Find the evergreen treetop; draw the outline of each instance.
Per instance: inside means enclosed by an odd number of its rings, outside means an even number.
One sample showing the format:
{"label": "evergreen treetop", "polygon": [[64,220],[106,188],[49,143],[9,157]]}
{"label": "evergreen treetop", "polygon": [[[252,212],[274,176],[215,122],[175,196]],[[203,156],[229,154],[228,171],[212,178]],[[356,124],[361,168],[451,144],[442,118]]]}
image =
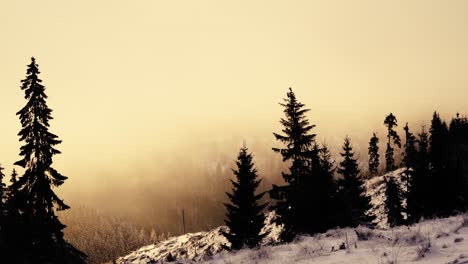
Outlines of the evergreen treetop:
{"label": "evergreen treetop", "polygon": [[413,217],[413,212],[409,209],[412,209],[408,205],[408,201],[411,200],[410,196],[415,195],[411,193],[413,189],[416,161],[417,156],[416,143],[416,138],[409,130],[408,124],[407,122],[404,128],[405,134],[405,140],[403,157],[404,169],[401,175],[403,181],[405,182],[406,188],[404,195],[407,201],[407,209],[406,207],[407,218],[408,222],[413,222],[415,217]]}
{"label": "evergreen treetop", "polygon": [[417,154],[416,145],[417,141],[415,136],[409,130],[408,124],[407,122],[404,128],[405,134],[404,155],[404,156],[403,160],[406,167],[413,168],[416,161],[416,152]]}
{"label": "evergreen treetop", "polygon": [[380,164],[380,157],[378,143],[379,143],[379,139],[376,134],[377,133],[373,133],[373,135],[370,140],[369,143],[368,151],[369,159],[368,164],[370,176],[374,176],[377,175],[379,166]]}
{"label": "evergreen treetop", "polygon": [[343,162],[340,162],[340,166],[338,169],[338,173],[342,175],[344,181],[348,180],[352,178],[356,178],[359,175],[360,171],[358,168],[358,165],[356,159],[353,159],[354,155],[349,137],[346,137],[344,141],[343,147],[343,152],[339,153],[343,158]]}
{"label": "evergreen treetop", "polygon": [[3,182],[5,175],[3,172],[4,168],[0,165],[0,219],[5,213],[5,201],[7,193],[6,192],[6,186],[4,182]]}
{"label": "evergreen treetop", "polygon": [[[333,177],[334,174],[336,170],[335,164],[334,160],[333,160],[329,149],[327,144],[322,144],[321,148],[319,148],[319,155],[321,166],[322,169],[332,177]],[[316,143],[316,147],[318,148],[318,146]]]}
{"label": "evergreen treetop", "polygon": [[19,133],[20,139],[24,144],[20,149],[20,156],[23,157],[14,164],[25,168],[24,174],[12,186],[17,192],[12,201],[20,212],[22,226],[18,227],[24,230],[25,236],[18,247],[28,253],[23,257],[35,260],[38,263],[85,263],[85,255],[74,248],[64,240],[62,231],[65,227],[55,214],[55,210],[64,210],[69,208],[55,193],[52,188],[62,185],[67,178],[52,167],[53,161],[53,156],[61,152],[54,147],[61,143],[57,136],[49,131],[52,110],[46,104],[47,97],[42,81],[39,77],[40,72],[35,58],[31,58],[31,62],[28,66],[26,78],[21,81],[21,88],[25,93],[26,104],[17,114],[21,122],[22,128]]}
{"label": "evergreen treetop", "polygon": [[391,113],[384,119],[384,124],[387,128],[388,129],[388,133],[387,137],[388,139],[387,143],[387,147],[385,155],[386,161],[385,167],[385,171],[388,172],[393,170],[396,168],[394,158],[394,148],[392,147],[392,143],[400,148],[401,148],[401,141],[399,136],[395,130],[394,131],[394,127],[397,127],[397,120],[395,116]]}
{"label": "evergreen treetop", "polygon": [[310,124],[305,114],[311,109],[304,109],[305,105],[299,102],[291,88],[289,88],[289,92],[287,94],[287,98],[284,99],[284,103],[279,104],[284,107],[285,118],[281,118],[280,121],[283,127],[282,131],[284,134],[273,133],[277,140],[285,144],[285,148],[273,148],[273,151],[281,154],[284,161],[292,160],[292,164],[290,168],[290,174],[283,173],[283,176],[286,182],[289,182],[297,180],[298,174],[307,166],[306,161],[310,153],[310,149],[315,139],[316,135],[309,132],[316,126]]}
{"label": "evergreen treetop", "polygon": [[233,169],[233,172],[236,177],[235,181],[231,180],[233,188],[231,193],[227,193],[230,203],[226,203],[227,214],[226,225],[230,228],[228,232],[223,233],[231,244],[231,249],[237,250],[246,247],[252,248],[257,247],[266,235],[266,233],[260,234],[264,224],[265,216],[262,211],[267,206],[259,202],[265,193],[256,194],[256,191],[261,181],[257,179],[257,171],[254,167],[252,154],[248,153],[248,149],[244,146],[239,152],[236,163],[238,169]]}
{"label": "evergreen treetop", "polygon": [[446,153],[448,142],[448,128],[446,123],[442,120],[437,112],[434,111],[432,121],[431,119],[430,135],[429,139],[430,143],[429,154],[430,152],[431,161],[436,170],[443,170],[444,168],[445,160],[447,152]]}
{"label": "evergreen treetop", "polygon": [[278,221],[285,225],[283,230],[281,239],[284,241],[291,241],[298,232],[305,232],[304,227],[300,222],[307,221],[306,212],[308,210],[303,203],[306,196],[310,190],[306,190],[310,181],[312,162],[316,166],[319,162],[313,162],[311,157],[319,153],[312,153],[313,144],[315,143],[315,135],[309,132],[316,126],[310,124],[305,114],[311,110],[304,108],[305,105],[298,101],[294,92],[290,87],[284,102],[279,104],[285,109],[283,110],[285,117],[280,119],[283,134],[273,133],[276,139],[285,145],[284,148],[273,148],[273,151],[281,154],[284,161],[291,161],[288,173],[282,172],[286,185],[282,186],[273,185],[270,195],[272,199],[277,200],[273,207],[278,215]]}
{"label": "evergreen treetop", "polygon": [[305,109],[303,104],[296,99],[294,92],[290,89],[283,104],[285,116],[281,121],[283,135],[274,133],[275,138],[284,144],[285,148],[273,148],[274,151],[280,153],[285,161],[290,161],[289,172],[282,175],[287,185],[281,186],[274,185],[269,195],[272,199],[277,200],[273,207],[278,216],[277,221],[285,226],[280,238],[283,241],[292,241],[297,234],[311,234],[324,231],[333,226],[332,213],[332,201],[334,194],[334,184],[330,166],[325,160],[327,156],[315,142],[315,135],[310,132],[316,126],[310,124],[305,114],[310,109]]}
{"label": "evergreen treetop", "polygon": [[343,158],[338,167],[338,172],[342,177],[339,182],[340,186],[341,197],[344,203],[344,218],[343,225],[348,226],[356,226],[362,223],[370,223],[374,220],[373,216],[368,215],[368,212],[371,208],[371,199],[366,193],[363,180],[360,174],[357,161],[354,157],[354,153],[352,149],[350,138],[346,136],[342,149],[344,150],[340,154]]}
{"label": "evergreen treetop", "polygon": [[387,215],[387,220],[390,227],[398,226],[404,224],[404,221],[402,213],[404,209],[403,210],[402,201],[403,197],[402,196],[402,192],[399,186],[395,181],[393,177],[385,177],[386,190],[385,193],[385,211]]}

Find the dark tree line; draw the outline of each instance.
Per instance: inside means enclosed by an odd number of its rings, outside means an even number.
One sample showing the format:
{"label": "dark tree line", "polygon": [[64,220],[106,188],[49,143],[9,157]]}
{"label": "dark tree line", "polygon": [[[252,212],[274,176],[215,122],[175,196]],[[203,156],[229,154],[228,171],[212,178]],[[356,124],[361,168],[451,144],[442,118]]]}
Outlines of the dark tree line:
{"label": "dark tree line", "polygon": [[364,187],[364,182],[360,174],[357,161],[354,157],[349,137],[346,136],[343,147],[343,152],[339,154],[344,158],[338,169],[338,173],[343,177],[339,181],[339,189],[338,191],[342,198],[342,203],[345,207],[341,216],[345,226],[350,226],[354,227],[360,224],[365,223],[371,224],[375,217],[367,213],[371,208],[371,204],[370,197],[366,196],[366,191]]}
{"label": "dark tree line", "polygon": [[[310,111],[305,105],[298,101],[291,88],[283,102],[279,104],[284,108],[284,116],[280,121],[283,127],[282,133],[274,133],[275,138],[283,144],[283,148],[273,148],[274,152],[281,154],[283,161],[291,163],[288,172],[282,172],[283,177],[286,184],[282,186],[274,185],[269,193],[272,200],[271,209],[275,210],[277,215],[277,221],[283,225],[284,229],[281,235],[281,240],[285,242],[291,241],[299,234],[312,234],[325,231],[330,228],[338,226],[356,226],[363,223],[371,224],[373,217],[366,214],[370,207],[370,199],[364,193],[363,182],[357,165],[357,161],[353,156],[350,140],[346,137],[342,152],[343,159],[337,171],[341,176],[339,180],[335,178],[336,167],[327,146],[318,144],[315,139],[316,135],[312,131],[316,125],[311,124],[305,114]],[[228,204],[227,224],[231,228],[236,221],[240,227],[242,222],[237,215],[233,217],[233,211],[239,212],[238,208]],[[254,188],[249,188],[248,196],[251,204],[255,202],[252,197],[259,197],[254,195]],[[239,248],[234,246],[235,241],[232,236],[242,232],[236,231],[226,237],[233,243],[233,249]],[[260,234],[260,229],[256,228],[256,246],[264,234]],[[233,194],[239,193],[240,178],[233,187]],[[228,194],[233,205],[240,199],[236,196]],[[252,217],[247,213],[243,213],[245,219]],[[239,171],[234,171],[237,177],[241,167],[238,160]],[[243,246],[255,246],[243,242]],[[254,215],[258,215],[261,211],[255,211]],[[251,175],[252,180],[257,176]],[[242,157],[242,151],[238,159]]]}
{"label": "dark tree line", "polygon": [[[23,126],[18,135],[23,144],[20,149],[21,159],[14,164],[25,169],[21,177],[13,170],[9,186],[3,183],[5,174],[0,166],[0,251],[3,259],[10,263],[86,263],[86,255],[64,240],[63,233],[64,226],[54,212],[70,208],[56,194],[53,189],[62,185],[68,179],[53,168],[53,156],[61,153],[56,147],[61,143],[57,136],[49,131],[52,110],[46,104],[47,97],[34,57],[27,69],[26,78],[21,81],[27,103],[17,114]],[[355,157],[350,138],[346,137],[340,154],[342,159],[336,167],[327,146],[317,142],[313,130],[316,126],[310,123],[306,115],[310,110],[296,98],[295,93],[290,88],[282,104],[284,117],[279,120],[282,126],[281,133],[272,133],[282,146],[271,149],[282,156],[283,161],[290,165],[287,172],[282,173],[285,184],[280,186],[273,185],[269,193],[272,200],[270,208],[276,211],[277,219],[284,227],[281,237],[282,242],[292,241],[298,234],[316,234],[335,227],[354,227],[361,224],[372,225],[375,218],[370,212],[371,200],[366,194],[364,179]],[[395,160],[395,147],[402,148],[402,141],[395,129],[398,125],[396,117],[391,113],[385,118],[384,123],[388,130],[385,154],[385,171],[390,173],[383,179],[386,185],[385,196],[385,210],[390,226],[415,223],[424,217],[445,216],[468,209],[468,119],[456,115],[448,125],[434,112],[428,134],[424,128],[416,135],[411,132],[407,122],[404,128],[403,157],[400,166]],[[229,229],[224,234],[231,244],[231,249],[239,249],[243,247],[258,247],[266,234],[261,230],[264,224],[266,203],[261,202],[265,193],[256,193],[260,183],[251,154],[245,146],[239,152],[234,173],[236,179],[231,181],[233,189],[228,195],[226,222]],[[369,173],[372,177],[378,174],[380,164],[379,139],[374,132],[369,142]],[[400,175],[390,175],[397,167],[403,167]]]}
{"label": "dark tree line", "polygon": [[[20,150],[21,159],[14,164],[24,168],[23,175],[17,178],[16,170],[12,172],[11,185],[7,187],[0,183],[1,202],[0,251],[6,263],[86,263],[86,255],[75,248],[64,240],[63,233],[64,226],[55,214],[55,210],[65,210],[70,208],[56,194],[52,189],[63,184],[67,178],[52,167],[53,161],[53,156],[61,152],[54,147],[61,143],[57,136],[49,131],[49,122],[52,111],[46,104],[47,97],[42,81],[39,77],[40,72],[34,58],[32,58],[27,70],[26,78],[21,81],[21,88],[25,93],[26,105],[17,114],[21,122],[22,128],[19,133],[20,141],[24,143]],[[0,173],[0,180],[3,179],[4,173]]]}
{"label": "dark tree line", "polygon": [[267,233],[261,233],[265,220],[265,216],[262,211],[266,206],[266,204],[261,204],[259,200],[263,197],[264,193],[256,194],[256,190],[262,180],[257,180],[257,172],[254,166],[252,153],[248,153],[248,149],[244,146],[240,151],[236,163],[237,169],[232,170],[236,177],[236,181],[231,181],[233,188],[232,193],[227,193],[230,203],[225,204],[227,211],[227,217],[226,224],[230,232],[223,232],[224,236],[229,240],[232,249],[240,249],[243,247],[248,247],[252,248],[258,246]]}
{"label": "dark tree line", "polygon": [[[449,125],[441,119],[438,113],[433,113],[429,134],[423,126],[421,132],[416,135],[411,132],[407,122],[403,129],[405,133],[405,138],[403,149],[402,171],[400,175],[393,175],[400,178],[402,186],[391,186],[397,182],[392,179],[386,179],[387,188],[385,205],[390,225],[409,224],[416,222],[423,218],[452,215],[457,212],[466,211],[468,204],[468,159],[468,118],[463,118],[458,114],[451,121]],[[400,138],[393,128],[397,126],[396,117],[391,114],[386,118],[384,123],[388,129],[385,171],[389,172],[396,168],[393,155],[394,151],[391,143],[397,146],[401,146]],[[372,175],[375,170],[375,151],[370,151],[376,149],[375,142],[379,140],[373,134],[369,147],[369,170]],[[401,206],[406,199],[406,207]],[[401,216],[406,213],[406,220]]]}
{"label": "dark tree line", "polygon": [[[298,234],[313,234],[322,232],[335,227],[354,227],[361,224],[372,226],[375,219],[371,212],[371,199],[366,195],[365,182],[355,157],[350,138],[346,136],[341,153],[341,162],[335,166],[327,146],[318,144],[313,130],[316,126],[310,123],[306,115],[310,111],[297,98],[291,88],[282,104],[284,117],[279,120],[282,126],[282,133],[274,133],[274,137],[284,146],[272,149],[282,156],[284,162],[290,164],[288,171],[282,173],[285,184],[281,186],[273,185],[269,192],[271,200],[270,209],[276,211],[278,223],[283,224],[284,228],[280,238],[283,242],[293,241]],[[394,226],[414,223],[425,217],[444,216],[468,209],[468,119],[457,116],[452,119],[448,127],[435,111],[432,119],[429,134],[424,127],[415,135],[410,129],[407,122],[403,128],[404,140],[397,134],[398,120],[392,113],[385,117],[384,124],[387,128],[384,170],[387,174],[382,178],[386,187],[384,205],[389,225]],[[232,244],[232,249],[258,246],[265,234],[261,234],[261,217],[264,206],[257,202],[263,194],[254,194],[259,181],[250,155],[242,148],[237,163],[238,169],[233,171],[238,180],[233,183],[233,192],[229,196],[231,203],[226,205],[228,211],[226,224],[232,229],[226,236]],[[380,171],[379,137],[374,132],[369,142],[368,153],[369,157],[368,168],[370,177],[376,176]],[[401,164],[394,159],[401,149]],[[250,227],[246,223],[248,219],[256,219]],[[242,199],[245,208],[242,214]],[[241,175],[249,179],[242,181]]]}

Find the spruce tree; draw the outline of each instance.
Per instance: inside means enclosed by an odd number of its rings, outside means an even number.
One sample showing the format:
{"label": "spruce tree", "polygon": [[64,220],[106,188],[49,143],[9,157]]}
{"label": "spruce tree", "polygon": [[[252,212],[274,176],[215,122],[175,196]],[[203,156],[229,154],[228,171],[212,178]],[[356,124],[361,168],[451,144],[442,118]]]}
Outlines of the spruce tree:
{"label": "spruce tree", "polygon": [[404,128],[405,134],[404,155],[403,161],[405,166],[408,167],[413,168],[416,161],[416,152],[417,154],[416,145],[417,141],[415,136],[409,130],[408,124],[407,122]]}
{"label": "spruce tree", "polygon": [[457,211],[466,211],[468,208],[468,138],[468,119],[461,117],[457,112],[456,117],[452,118],[449,128],[449,141],[448,150],[449,148],[447,159],[448,175],[450,178],[450,183],[452,186],[453,194],[452,201],[454,205],[453,209]]}
{"label": "spruce tree", "polygon": [[319,151],[311,151],[314,146],[316,135],[310,132],[316,126],[310,124],[305,114],[311,109],[304,109],[305,105],[298,101],[291,87],[283,103],[279,104],[284,107],[285,118],[281,118],[280,122],[283,127],[282,131],[284,134],[273,133],[276,139],[286,146],[283,148],[273,148],[273,151],[281,154],[284,161],[290,162],[289,173],[282,172],[286,185],[282,186],[276,186],[275,184],[270,192],[270,197],[276,201],[273,207],[278,216],[278,221],[284,225],[284,229],[281,236],[281,241],[292,241],[297,233],[312,233],[323,228],[322,221],[325,216],[320,215],[321,208],[314,208],[322,196],[321,194],[313,190],[318,186],[312,186],[316,180],[323,180],[323,177],[314,177],[311,171],[317,171],[320,164]]}
{"label": "spruce tree", "polygon": [[4,230],[6,227],[6,217],[7,215],[5,202],[7,198],[6,187],[5,183],[3,182],[4,178],[3,168],[0,164],[0,248],[3,248],[5,242],[5,237]]}
{"label": "spruce tree", "polygon": [[454,194],[452,178],[447,166],[449,154],[448,144],[449,146],[448,129],[447,124],[442,120],[437,112],[434,112],[431,122],[430,133],[430,143],[429,154],[431,165],[432,187],[433,191],[437,190],[438,194],[437,200],[434,196],[432,200],[436,215],[443,216],[449,215],[454,208]]}
{"label": "spruce tree", "polygon": [[[411,187],[413,179],[417,152],[416,149],[416,138],[409,130],[408,124],[407,122],[404,128],[405,134],[405,140],[403,158],[403,162],[405,167],[401,175],[402,179],[405,183],[405,196],[408,202],[409,195],[411,197]],[[414,221],[413,217],[413,213],[409,209],[408,205],[406,210],[407,216],[407,221],[412,222]]]}
{"label": "spruce tree", "polygon": [[16,204],[18,201],[17,196],[18,198],[18,193],[17,186],[18,188],[17,181],[17,177],[18,175],[15,169],[13,169],[12,172],[10,180],[10,184],[7,189],[7,193],[6,206],[7,214],[10,218],[14,218],[18,216],[19,216],[19,208],[18,204]]}
{"label": "spruce tree", "polygon": [[6,207],[8,217],[9,216],[15,216],[19,215],[19,206],[15,203],[19,200],[14,198],[18,197],[17,184],[16,185],[18,175],[15,169],[13,169],[12,172],[10,180],[10,184],[7,189],[6,191],[7,193],[7,197],[5,205]]}
{"label": "spruce tree", "polygon": [[3,237],[5,244],[1,246],[2,252],[6,252],[5,258],[9,260],[13,263],[17,261],[27,261],[27,257],[23,257],[23,259],[19,258],[13,254],[14,250],[22,249],[27,248],[23,245],[25,245],[26,235],[24,221],[20,216],[20,212],[18,204],[18,200],[17,183],[17,174],[14,168],[11,176],[10,183],[7,189],[7,198],[5,203],[6,211],[6,216],[4,224],[7,228],[3,232]]}
{"label": "spruce tree", "polygon": [[423,217],[431,216],[433,213],[433,206],[432,202],[433,192],[432,179],[430,171],[429,148],[429,137],[424,127],[423,126],[421,133],[418,134],[417,146],[418,146],[414,164],[414,169],[410,183],[407,199],[407,205],[408,219],[410,223],[419,221]]}
{"label": "spruce tree", "polygon": [[52,188],[62,185],[67,178],[52,167],[53,156],[61,152],[54,147],[61,143],[57,136],[49,131],[49,122],[52,111],[46,104],[46,98],[45,89],[39,76],[40,72],[34,58],[32,58],[27,70],[27,76],[22,82],[21,88],[25,93],[26,104],[17,114],[20,119],[22,128],[18,135],[24,144],[20,150],[21,159],[14,164],[25,168],[24,173],[13,186],[17,193],[13,199],[20,213],[20,228],[24,231],[24,235],[16,246],[22,249],[24,262],[45,263],[84,263],[86,256],[64,240],[62,230],[66,227],[59,220],[54,210],[65,210],[69,208],[55,193]]}
{"label": "spruce tree", "polygon": [[326,231],[328,229],[339,225],[339,216],[336,212],[337,208],[336,194],[337,187],[334,178],[335,167],[328,148],[326,145],[320,146],[314,141],[309,158],[309,172],[300,189],[301,194],[300,205],[302,216],[299,220],[300,233],[312,234]]}
{"label": "spruce tree", "polygon": [[368,164],[369,172],[370,176],[374,176],[377,175],[379,166],[380,166],[380,159],[378,143],[379,143],[379,139],[376,134],[377,133],[373,133],[373,135],[370,140],[369,143],[368,151],[369,159]]}
{"label": "spruce tree", "polygon": [[315,143],[316,148],[319,148],[319,156],[321,165],[321,169],[325,171],[324,172],[328,174],[330,178],[333,178],[336,169],[334,160],[333,160],[329,149],[327,144],[322,144],[321,148],[316,144]]}
{"label": "spruce tree", "polygon": [[385,208],[385,212],[387,216],[387,220],[390,227],[398,226],[404,224],[404,220],[402,214],[403,211],[402,200],[403,199],[401,190],[399,186],[392,177],[385,177],[386,190],[385,193],[385,203],[384,201]]}
{"label": "spruce tree", "polygon": [[366,194],[363,180],[360,174],[358,167],[357,159],[354,158],[354,154],[349,137],[346,137],[344,141],[343,150],[340,154],[343,158],[337,170],[342,177],[339,182],[341,195],[344,203],[344,219],[343,224],[346,226],[350,226],[354,227],[363,223],[370,223],[374,220],[373,216],[366,214],[372,208],[370,197]]}
{"label": "spruce tree", "polygon": [[385,171],[388,172],[393,170],[397,167],[395,165],[394,154],[394,148],[392,147],[392,143],[400,148],[401,148],[401,143],[400,138],[396,131],[395,132],[394,127],[397,127],[397,120],[395,116],[391,113],[384,119],[384,124],[387,128],[388,129],[388,133],[387,137],[388,139],[387,143],[387,147],[385,155],[386,161],[385,167]]}
{"label": "spruce tree", "polygon": [[15,191],[10,189],[15,185],[15,184],[17,181],[17,177],[18,175],[15,168],[14,170],[13,168],[10,181],[10,186],[9,190],[11,193],[11,191]]}
{"label": "spruce tree", "polygon": [[6,186],[4,182],[3,182],[5,174],[3,172],[4,168],[0,165],[0,230],[3,226],[1,225],[6,214],[6,209],[5,202],[7,198]]}
{"label": "spruce tree", "polygon": [[433,117],[431,121],[430,134],[430,146],[429,153],[431,161],[435,170],[443,171],[445,167],[446,163],[446,159],[448,140],[448,128],[446,123],[442,120],[437,112],[433,112]]}
{"label": "spruce tree", "polygon": [[267,204],[260,204],[259,200],[263,197],[264,193],[256,194],[256,190],[262,180],[257,180],[257,171],[254,167],[252,155],[245,146],[240,150],[236,163],[237,167],[233,172],[236,177],[236,181],[231,180],[233,188],[231,193],[227,193],[230,203],[225,205],[227,212],[227,217],[226,224],[229,228],[229,232],[224,232],[223,234],[231,244],[231,249],[237,250],[244,247],[253,248],[258,246],[263,238],[267,234],[259,234],[264,225],[265,217],[263,210]]}

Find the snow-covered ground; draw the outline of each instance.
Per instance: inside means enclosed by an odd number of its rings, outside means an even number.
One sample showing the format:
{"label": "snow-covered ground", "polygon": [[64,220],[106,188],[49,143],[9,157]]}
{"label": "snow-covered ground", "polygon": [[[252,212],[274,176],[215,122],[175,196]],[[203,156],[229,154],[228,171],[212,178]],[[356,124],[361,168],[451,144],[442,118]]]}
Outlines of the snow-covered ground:
{"label": "snow-covered ground", "polygon": [[[155,261],[161,261],[166,262],[177,259],[178,260],[202,261],[210,258],[215,254],[226,251],[225,246],[230,246],[230,244],[222,234],[222,231],[226,231],[228,227],[222,226],[207,232],[190,233],[176,237],[173,237],[161,242],[141,248],[124,257],[118,259],[117,262],[122,264],[135,263],[141,264],[145,263],[155,263]],[[271,244],[277,241],[282,229],[281,225],[274,224],[275,213],[269,212],[265,220],[265,225],[262,230],[262,233],[269,232],[263,241],[263,245]]]}
{"label": "snow-covered ground", "polygon": [[367,181],[365,185],[368,193],[372,198],[373,207],[371,211],[377,216],[377,228],[372,230],[365,227],[336,229],[313,236],[302,236],[292,243],[280,245],[271,245],[276,242],[282,228],[274,223],[275,213],[268,213],[263,232],[268,230],[269,234],[264,240],[261,248],[253,250],[246,249],[231,253],[226,251],[223,245],[230,245],[221,232],[228,227],[219,227],[207,232],[190,233],[163,241],[156,244],[143,247],[116,261],[120,264],[134,264],[165,263],[175,260],[179,263],[211,263],[215,264],[242,263],[318,263],[322,264],[341,263],[370,263],[385,264],[408,263],[455,264],[468,263],[468,214],[440,219],[427,220],[409,227],[405,226],[388,229],[383,206],[385,186],[384,177],[395,177],[399,180],[402,169],[381,176],[375,177]]}
{"label": "snow-covered ground", "polygon": [[[215,264],[240,263],[315,263],[323,264],[340,263],[346,264],[355,263],[376,263],[381,264],[412,263],[443,264],[468,263],[468,217],[465,221],[465,216],[461,216],[426,221],[410,227],[400,227],[387,230],[372,230],[362,227],[330,230],[326,233],[310,237],[306,236],[300,237],[294,243],[276,246],[265,246],[257,250],[243,250],[233,253],[223,253],[213,256],[204,262]],[[359,239],[356,232],[362,235]]]}
{"label": "snow-covered ground", "polygon": [[223,250],[222,244],[227,242],[220,232],[223,227],[217,228],[209,232],[202,232],[175,237],[157,244],[144,247],[124,257],[118,259],[117,263],[128,264],[166,263],[177,258],[177,263],[194,263],[192,262],[219,264],[240,263],[316,263],[324,264],[339,263],[372,263],[385,264],[408,263],[455,264],[468,263],[468,215],[460,215],[441,219],[428,220],[409,227],[404,226],[386,230],[378,229],[373,230],[363,227],[338,229],[330,230],[326,233],[313,236],[303,236],[289,244],[274,246],[265,245],[258,249],[252,250],[247,249],[232,253]]}
{"label": "snow-covered ground", "polygon": [[[376,176],[366,181],[364,185],[367,193],[371,198],[371,202],[373,206],[369,213],[370,213],[376,216],[375,223],[378,228],[388,228],[387,217],[385,213],[384,203],[386,186],[384,180],[385,177],[392,177],[396,180],[394,181],[399,184],[401,189],[404,191],[406,190],[406,186],[402,179],[401,175],[406,168],[402,168],[385,174],[380,176]],[[402,205],[406,206],[406,200],[404,200]]]}
{"label": "snow-covered ground", "polygon": [[324,264],[339,263],[370,263],[387,264],[406,263],[455,264],[468,263],[468,215],[460,215],[442,219],[427,220],[409,227],[404,226],[386,230],[376,229],[372,230],[364,227],[336,229],[314,236],[302,236],[292,243],[275,246],[264,246],[255,250],[247,249],[232,253],[223,250],[222,244],[227,242],[220,232],[224,227],[217,228],[209,232],[202,232],[175,237],[157,244],[144,247],[123,258],[118,259],[117,263],[133,264],[162,263],[169,262],[177,258],[177,263],[191,263],[195,262],[216,264],[241,263],[316,263]]}

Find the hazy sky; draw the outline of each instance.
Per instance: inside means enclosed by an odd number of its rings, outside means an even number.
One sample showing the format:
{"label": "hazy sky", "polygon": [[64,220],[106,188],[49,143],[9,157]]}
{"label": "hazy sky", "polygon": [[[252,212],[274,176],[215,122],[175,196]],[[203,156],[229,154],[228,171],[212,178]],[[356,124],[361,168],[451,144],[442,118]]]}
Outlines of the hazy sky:
{"label": "hazy sky", "polygon": [[18,141],[19,121],[15,114],[25,103],[20,86],[31,56],[37,57],[54,119],[51,129],[64,141],[58,148],[64,153],[56,158],[56,167],[75,182],[93,178],[100,173],[108,175],[124,174],[139,169],[155,170],[173,156],[196,160],[224,150],[234,156],[244,137],[248,142],[266,142],[258,152],[268,151],[273,141],[272,132],[277,130],[282,111],[278,104],[285,95],[288,87],[293,87],[299,99],[312,109],[309,115],[311,122],[317,125],[318,139],[328,141],[335,150],[345,135],[350,135],[358,143],[366,142],[373,130],[382,131],[384,115],[392,111],[401,122],[410,121],[415,130],[437,109],[446,117],[457,112],[468,113],[468,1],[406,1],[218,1],[161,1],[149,0],[127,1],[53,1],[49,0],[31,1],[16,0],[0,2],[0,119],[1,125],[0,160],[9,171],[18,157]]}

